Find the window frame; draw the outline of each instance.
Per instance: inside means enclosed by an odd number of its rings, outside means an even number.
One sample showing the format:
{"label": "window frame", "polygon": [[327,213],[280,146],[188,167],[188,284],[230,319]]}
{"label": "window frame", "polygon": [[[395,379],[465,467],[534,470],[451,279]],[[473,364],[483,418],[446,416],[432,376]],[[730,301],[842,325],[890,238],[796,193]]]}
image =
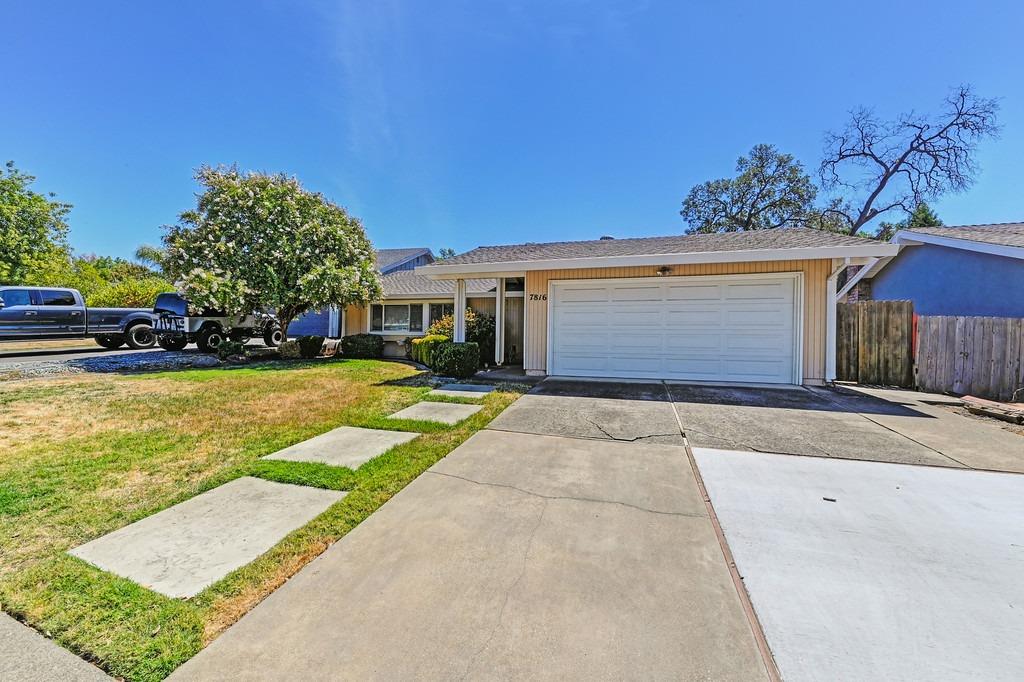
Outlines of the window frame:
{"label": "window frame", "polygon": [[[367,321],[368,332],[371,334],[384,335],[415,336],[424,336],[429,325],[426,321],[429,315],[428,302],[416,301],[408,302],[378,302],[370,304]],[[406,307],[406,328],[392,329],[386,329],[386,307]],[[411,329],[414,320],[413,309],[418,307],[420,309],[419,322],[420,329]],[[374,309],[380,307],[380,328],[374,328],[375,318]]]}

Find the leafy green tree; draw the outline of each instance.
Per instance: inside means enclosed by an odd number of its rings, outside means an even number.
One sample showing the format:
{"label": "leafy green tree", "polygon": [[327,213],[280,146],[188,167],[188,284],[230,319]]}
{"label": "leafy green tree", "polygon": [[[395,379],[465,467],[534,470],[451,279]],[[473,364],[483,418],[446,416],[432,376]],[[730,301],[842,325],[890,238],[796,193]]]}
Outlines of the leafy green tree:
{"label": "leafy green tree", "polygon": [[35,178],[18,170],[12,161],[8,161],[0,174],[0,284],[29,283],[45,271],[59,268],[68,261],[69,253],[66,238],[68,227],[65,219],[71,208],[70,204],[56,201],[52,193],[45,195],[29,189]]}
{"label": "leafy green tree", "polygon": [[736,166],[737,177],[712,180],[693,187],[684,201],[680,213],[689,225],[687,234],[700,233],[746,231],[784,227],[799,224],[812,209],[817,190],[799,162],[792,155],[780,153],[773,145],[759,144],[752,149],[748,156],[738,158]]}
{"label": "leafy green tree", "polygon": [[183,212],[177,225],[167,227],[165,268],[194,306],[221,309],[236,315],[263,308],[276,310],[285,336],[290,322],[306,311],[330,305],[364,304],[381,297],[381,284],[376,270],[374,250],[359,220],[319,194],[305,190],[297,179],[280,174],[242,173],[236,168],[203,167],[197,171],[196,178],[204,188],[196,209]]}
{"label": "leafy green tree", "polygon": [[925,203],[921,202],[915,208],[912,214],[902,221],[897,223],[885,222],[881,223],[877,232],[872,237],[889,242],[899,230],[917,227],[926,227],[943,226],[943,222],[935,212]]}
{"label": "leafy green tree", "polygon": [[143,265],[153,269],[162,274],[164,269],[164,263],[167,255],[165,249],[157,246],[147,245],[139,245],[134,254],[135,259]]}
{"label": "leafy green tree", "polygon": [[436,259],[440,261],[441,260],[445,260],[453,257],[457,254],[454,249],[445,247],[440,248]]}

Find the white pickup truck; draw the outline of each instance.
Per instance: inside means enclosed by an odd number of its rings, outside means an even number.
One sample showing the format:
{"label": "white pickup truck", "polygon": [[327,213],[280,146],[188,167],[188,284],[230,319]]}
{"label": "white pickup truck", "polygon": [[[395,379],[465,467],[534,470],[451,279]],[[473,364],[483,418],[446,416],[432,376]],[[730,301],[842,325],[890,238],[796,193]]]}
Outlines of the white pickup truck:
{"label": "white pickup truck", "polygon": [[126,344],[134,349],[152,348],[158,339],[153,330],[154,315],[151,310],[141,309],[99,308],[87,307],[80,293],[76,289],[26,286],[0,286],[0,340],[40,340],[92,338],[102,347],[114,349]]}

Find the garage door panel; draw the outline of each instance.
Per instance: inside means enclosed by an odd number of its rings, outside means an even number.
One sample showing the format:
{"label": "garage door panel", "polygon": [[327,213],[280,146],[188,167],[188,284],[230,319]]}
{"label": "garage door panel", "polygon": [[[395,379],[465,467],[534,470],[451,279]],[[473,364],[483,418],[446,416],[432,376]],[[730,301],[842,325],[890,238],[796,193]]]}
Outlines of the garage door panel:
{"label": "garage door panel", "polygon": [[665,341],[664,336],[660,333],[640,333],[627,336],[619,335],[613,335],[607,345],[607,353],[611,355],[652,352],[659,353],[663,350]]}
{"label": "garage door panel", "polygon": [[607,302],[609,297],[609,292],[607,287],[599,287],[595,286],[585,287],[576,286],[572,287],[559,288],[556,300],[559,302]]}
{"label": "garage door panel", "polygon": [[669,285],[665,288],[666,292],[665,296],[665,300],[674,301],[719,301],[722,297],[722,286],[718,284],[690,284],[688,285]]}
{"label": "garage door panel", "polygon": [[660,302],[663,296],[662,287],[655,285],[644,285],[642,286],[626,286],[611,288],[609,297],[612,302],[633,301],[655,301]]}
{"label": "garage door panel", "polygon": [[792,285],[790,281],[784,282],[783,281],[768,283],[761,281],[757,282],[730,284],[725,287],[724,298],[728,300],[751,300],[764,301],[768,300],[783,301],[788,301],[792,299]]}
{"label": "garage door panel", "polygon": [[690,310],[670,308],[663,312],[667,324],[674,327],[688,328],[722,324],[722,312],[720,309],[706,310]]}
{"label": "garage door panel", "polygon": [[726,334],[722,336],[723,342],[722,347],[727,351],[778,355],[790,351],[792,342],[789,335],[780,333],[756,333],[745,332],[741,333]]}
{"label": "garage door panel", "polygon": [[624,328],[647,327],[660,328],[663,312],[659,307],[653,306],[640,306],[631,308],[619,308],[614,310],[611,314],[611,326]]}
{"label": "garage door panel", "polygon": [[795,323],[796,287],[793,276],[770,277],[725,276],[711,279],[700,278],[690,282],[670,278],[660,281],[604,281],[600,284],[552,283],[551,373],[578,376],[656,378],[705,381],[791,383],[794,379],[796,335]]}
{"label": "garage door panel", "polygon": [[780,327],[790,327],[792,323],[792,309],[786,310],[774,307],[769,309],[759,308],[755,309],[747,308],[728,309],[724,311],[724,324],[731,327],[753,327],[757,326]]}
{"label": "garage door panel", "polygon": [[666,351],[670,353],[677,352],[700,352],[717,354],[721,349],[723,341],[723,335],[719,333],[676,333],[668,336],[665,346]]}

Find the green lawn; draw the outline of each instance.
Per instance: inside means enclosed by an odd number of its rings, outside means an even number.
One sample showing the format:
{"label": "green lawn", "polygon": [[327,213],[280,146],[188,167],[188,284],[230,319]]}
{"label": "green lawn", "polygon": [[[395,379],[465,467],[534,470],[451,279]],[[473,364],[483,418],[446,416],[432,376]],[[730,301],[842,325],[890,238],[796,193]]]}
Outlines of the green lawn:
{"label": "green lawn", "polygon": [[[483,410],[456,427],[423,422],[385,420],[384,416],[420,400],[429,389],[416,370],[404,364],[375,361],[338,361],[302,364],[270,364],[258,367],[170,372],[136,376],[96,375],[0,382],[0,606],[116,676],[132,680],[161,680],[318,554],[350,530],[414,478],[487,423],[519,395],[513,391],[497,391],[485,397]],[[250,565],[241,568],[188,601],[167,598],[66,555],[67,550],[242,475],[352,492]],[[320,464],[260,461],[259,457],[341,425],[416,431],[425,434],[352,471]]]}

